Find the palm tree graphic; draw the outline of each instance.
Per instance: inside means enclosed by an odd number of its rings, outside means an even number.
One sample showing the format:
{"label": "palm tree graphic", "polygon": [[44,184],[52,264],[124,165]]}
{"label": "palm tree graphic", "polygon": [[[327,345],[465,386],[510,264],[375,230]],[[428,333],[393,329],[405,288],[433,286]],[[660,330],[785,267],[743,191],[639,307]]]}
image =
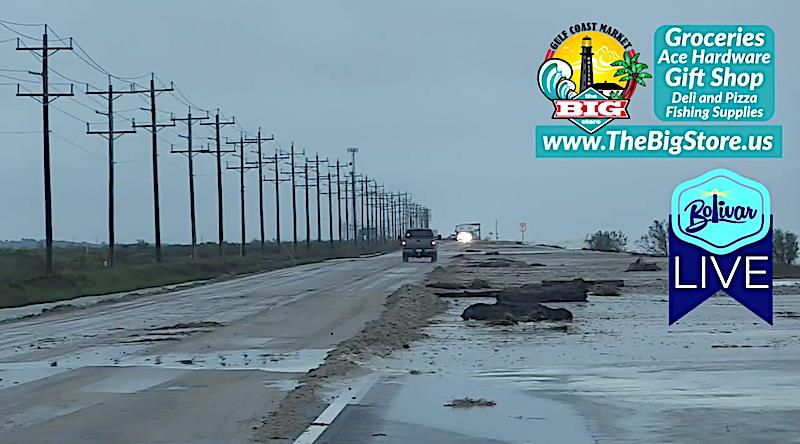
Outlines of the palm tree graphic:
{"label": "palm tree graphic", "polygon": [[629,52],[624,52],[624,59],[617,60],[611,63],[611,65],[621,67],[614,74],[615,78],[620,76],[619,81],[628,81],[622,93],[616,92],[612,93],[612,98],[619,99],[630,99],[635,91],[637,85],[646,86],[644,79],[652,78],[652,75],[644,71],[649,65],[637,62],[641,53],[636,53],[631,56]]}

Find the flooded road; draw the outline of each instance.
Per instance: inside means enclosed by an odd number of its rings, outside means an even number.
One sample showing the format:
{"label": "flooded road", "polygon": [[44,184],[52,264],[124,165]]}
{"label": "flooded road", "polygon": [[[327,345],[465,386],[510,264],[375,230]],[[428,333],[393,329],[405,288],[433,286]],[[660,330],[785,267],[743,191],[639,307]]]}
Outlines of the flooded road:
{"label": "flooded road", "polygon": [[154,295],[127,298],[0,323],[0,443],[206,443],[253,442],[253,430],[307,371],[318,366],[332,347],[359,331],[365,323],[381,314],[385,298],[402,284],[421,280],[430,269],[430,263],[402,263],[398,253],[368,258],[332,260]]}
{"label": "flooded road", "polygon": [[[621,296],[589,296],[589,302],[544,305],[568,308],[575,317],[571,324],[525,323],[507,326],[488,326],[478,321],[462,321],[459,316],[467,305],[494,300],[467,298],[454,299],[448,312],[436,318],[426,331],[431,337],[388,358],[374,360],[370,367],[381,376],[366,396],[345,410],[318,442],[463,442],[549,443],[800,442],[800,429],[795,420],[800,414],[800,293],[781,292],[775,296],[775,325],[769,326],[730,298],[718,294],[676,324],[668,327],[666,294],[661,289],[666,271],[647,273],[619,273],[631,259],[587,252],[557,252],[527,256],[518,250],[515,258],[546,263],[534,273],[546,277],[551,266],[555,277],[624,278],[627,284]],[[443,404],[464,397],[494,400],[495,407],[451,408]],[[497,270],[479,275],[491,281],[528,279],[520,271]]]}

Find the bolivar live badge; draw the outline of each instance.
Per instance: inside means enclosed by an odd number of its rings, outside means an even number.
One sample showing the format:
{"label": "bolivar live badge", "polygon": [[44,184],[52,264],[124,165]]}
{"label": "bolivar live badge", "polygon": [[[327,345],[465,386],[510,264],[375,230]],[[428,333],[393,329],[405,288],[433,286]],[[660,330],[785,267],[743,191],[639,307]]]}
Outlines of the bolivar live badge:
{"label": "bolivar live badge", "polygon": [[669,324],[672,324],[719,291],[723,291],[768,323],[772,325],[772,284],[773,266],[772,221],[769,192],[762,184],[725,169],[716,169],[678,185],[673,192],[671,205],[669,247],[670,266],[669,275]]}

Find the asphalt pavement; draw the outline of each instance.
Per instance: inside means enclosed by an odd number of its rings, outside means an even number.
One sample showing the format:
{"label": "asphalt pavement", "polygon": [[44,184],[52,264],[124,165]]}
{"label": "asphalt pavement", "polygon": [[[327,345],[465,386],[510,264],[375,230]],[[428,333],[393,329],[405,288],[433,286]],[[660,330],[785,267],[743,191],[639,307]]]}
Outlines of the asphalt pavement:
{"label": "asphalt pavement", "polygon": [[319,365],[329,350],[361,329],[364,323],[380,315],[384,298],[403,284],[422,279],[432,265],[421,262],[402,263],[398,253],[368,258],[330,260],[157,295],[131,298],[0,323],[0,443],[226,443],[251,441],[253,427],[294,387],[298,376]]}

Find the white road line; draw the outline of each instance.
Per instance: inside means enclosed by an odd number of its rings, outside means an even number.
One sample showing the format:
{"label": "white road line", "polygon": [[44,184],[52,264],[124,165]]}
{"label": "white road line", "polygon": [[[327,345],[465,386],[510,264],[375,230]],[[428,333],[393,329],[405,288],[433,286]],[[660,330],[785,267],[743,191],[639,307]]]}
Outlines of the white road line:
{"label": "white road line", "polygon": [[358,386],[355,390],[344,388],[338,394],[337,399],[328,406],[294,442],[294,444],[313,444],[334,421],[348,404],[357,404],[375,383],[378,379],[378,374],[372,374],[356,379],[354,385]]}

